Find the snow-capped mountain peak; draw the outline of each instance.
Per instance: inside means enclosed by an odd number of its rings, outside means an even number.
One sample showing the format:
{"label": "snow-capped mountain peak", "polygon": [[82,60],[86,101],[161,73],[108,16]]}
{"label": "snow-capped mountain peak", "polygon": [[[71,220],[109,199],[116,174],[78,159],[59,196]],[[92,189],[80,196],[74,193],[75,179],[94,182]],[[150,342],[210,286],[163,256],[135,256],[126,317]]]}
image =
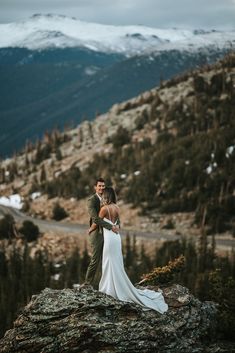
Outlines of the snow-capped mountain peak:
{"label": "snow-capped mountain peak", "polygon": [[197,47],[205,43],[209,44],[224,45],[228,42],[234,42],[235,36],[235,31],[224,32],[197,30],[169,29],[161,29],[142,26],[120,26],[106,25],[81,21],[73,17],[68,17],[61,15],[48,14],[44,15],[40,14],[36,14],[24,21],[6,24],[0,24],[0,47],[25,47],[31,49],[42,49],[54,47],[60,48],[71,47],[78,47],[82,46],[92,50],[104,52],[112,52],[121,53],[129,55],[136,54],[146,51],[165,50],[180,46],[188,48]]}

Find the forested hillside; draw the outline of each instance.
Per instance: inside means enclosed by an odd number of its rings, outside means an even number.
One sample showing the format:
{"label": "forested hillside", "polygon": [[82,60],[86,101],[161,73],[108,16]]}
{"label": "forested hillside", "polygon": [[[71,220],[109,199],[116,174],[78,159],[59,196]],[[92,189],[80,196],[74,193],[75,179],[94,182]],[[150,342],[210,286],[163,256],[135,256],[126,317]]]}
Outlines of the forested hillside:
{"label": "forested hillside", "polygon": [[98,117],[94,122],[84,122],[75,129],[60,133],[56,131],[46,134],[43,141],[37,143],[36,148],[28,143],[25,152],[14,159],[3,162],[1,166],[2,182],[2,189],[9,190],[10,187],[26,196],[35,191],[40,191],[51,197],[59,196],[66,198],[75,197],[79,199],[86,197],[90,192],[93,181],[97,175],[101,175],[116,187],[120,198],[142,208],[142,212],[149,212],[154,209],[163,212],[183,212],[194,211],[197,224],[207,223],[209,233],[220,232],[229,229],[234,232],[235,198],[234,194],[235,158],[235,95],[234,91],[235,77],[235,57],[232,53],[216,65],[206,66],[198,70],[175,78],[169,81],[164,81],[159,89],[154,89],[134,99],[114,106],[108,113]]}
{"label": "forested hillside", "polygon": [[83,48],[50,49],[38,51],[21,48],[5,48],[0,50],[0,74],[1,78],[0,93],[2,98],[0,104],[0,110],[2,125],[0,133],[0,157],[9,156],[24,146],[26,139],[35,142],[37,138],[41,138],[45,130],[51,130],[56,127],[62,129],[66,125],[74,126],[86,119],[93,120],[97,114],[106,112],[114,103],[118,103],[131,98],[158,85],[162,79],[169,79],[175,75],[194,68],[206,63],[214,62],[225,55],[228,50],[220,49],[206,48],[196,52],[172,50],[164,51],[154,54],[143,54],[128,58],[124,55],[98,52]]}
{"label": "forested hillside", "polygon": [[[87,180],[93,180],[96,175],[102,175],[111,181],[118,188],[120,196],[126,201],[132,203],[136,206],[141,205],[143,212],[156,208],[163,212],[181,212],[196,211],[196,221],[200,222],[204,219],[209,226],[209,233],[225,231],[232,228],[234,233],[235,198],[234,194],[235,180],[235,98],[234,86],[235,82],[234,56],[230,56],[213,68],[205,68],[200,71],[163,83],[160,89],[149,94],[146,100],[140,100],[139,104],[149,104],[135,120],[135,126],[133,130],[120,124],[115,134],[107,138],[106,143],[111,144],[112,148],[108,153],[96,153],[91,163],[79,175],[71,171],[61,176],[54,182],[44,183],[43,190],[52,196],[59,195],[66,197],[71,196],[78,190],[78,195],[85,193]],[[71,193],[65,186],[65,180],[69,186],[74,174],[79,181]],[[124,109],[126,113],[134,107],[130,102]],[[120,111],[120,123],[123,116]]]}

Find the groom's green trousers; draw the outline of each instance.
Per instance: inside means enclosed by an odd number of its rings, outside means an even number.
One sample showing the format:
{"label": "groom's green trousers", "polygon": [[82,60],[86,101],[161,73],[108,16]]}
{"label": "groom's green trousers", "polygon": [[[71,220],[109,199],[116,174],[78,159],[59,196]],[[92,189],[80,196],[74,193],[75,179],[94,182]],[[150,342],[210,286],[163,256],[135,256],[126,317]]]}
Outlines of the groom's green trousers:
{"label": "groom's green trousers", "polygon": [[102,262],[103,242],[103,234],[94,230],[89,236],[89,241],[92,253],[90,263],[88,267],[86,275],[85,282],[90,284],[95,288],[97,289],[98,287],[99,280],[101,276],[102,268]]}

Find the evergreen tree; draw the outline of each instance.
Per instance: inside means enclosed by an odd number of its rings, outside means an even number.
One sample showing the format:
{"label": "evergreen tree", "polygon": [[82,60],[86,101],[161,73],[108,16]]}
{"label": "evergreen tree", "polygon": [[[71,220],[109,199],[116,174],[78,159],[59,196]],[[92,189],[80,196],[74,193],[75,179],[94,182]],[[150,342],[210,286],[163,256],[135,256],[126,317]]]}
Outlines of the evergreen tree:
{"label": "evergreen tree", "polygon": [[56,158],[58,161],[62,160],[62,154],[60,148],[57,147],[56,150]]}
{"label": "evergreen tree", "polygon": [[42,183],[46,181],[46,172],[44,164],[41,166],[40,179],[40,183]]}
{"label": "evergreen tree", "polygon": [[[79,250],[78,248],[75,248],[70,256],[66,260],[66,270],[64,282],[64,286],[67,287],[73,287],[71,286],[75,283],[81,283],[81,279],[80,281],[81,275],[81,266],[80,262],[81,262]],[[85,259],[84,263],[84,265],[86,261]]]}
{"label": "evergreen tree", "polygon": [[61,205],[57,202],[56,202],[53,208],[53,213],[52,218],[55,220],[59,221],[67,217],[68,215],[64,208],[60,206]]}
{"label": "evergreen tree", "polygon": [[0,220],[0,239],[11,239],[15,237],[16,236],[15,223],[13,216],[9,215],[11,214],[7,214],[1,219]]}
{"label": "evergreen tree", "polygon": [[131,241],[129,233],[127,233],[125,241],[125,253],[124,258],[125,266],[128,270],[130,268],[133,261],[133,255],[131,247]]}
{"label": "evergreen tree", "polygon": [[25,220],[23,223],[22,227],[19,230],[20,233],[24,235],[25,240],[29,242],[37,240],[40,233],[39,230],[38,226],[33,223],[33,222],[29,220]]}
{"label": "evergreen tree", "polygon": [[80,283],[84,282],[87,269],[90,261],[90,257],[88,253],[87,246],[87,244],[86,243],[82,254],[81,261],[80,276],[81,280]]}

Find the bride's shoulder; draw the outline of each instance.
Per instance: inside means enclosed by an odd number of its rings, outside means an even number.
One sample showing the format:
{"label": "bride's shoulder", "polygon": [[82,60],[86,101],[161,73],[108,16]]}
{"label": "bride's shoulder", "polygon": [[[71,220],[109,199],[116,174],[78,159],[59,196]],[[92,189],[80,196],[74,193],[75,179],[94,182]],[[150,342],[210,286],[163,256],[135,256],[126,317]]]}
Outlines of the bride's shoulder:
{"label": "bride's shoulder", "polygon": [[101,206],[100,210],[99,215],[102,217],[106,216],[108,212],[107,213],[107,209],[106,205],[102,205],[104,206]]}
{"label": "bride's shoulder", "polygon": [[118,205],[113,203],[112,206],[112,208],[113,212],[117,213],[119,216],[120,210]]}

